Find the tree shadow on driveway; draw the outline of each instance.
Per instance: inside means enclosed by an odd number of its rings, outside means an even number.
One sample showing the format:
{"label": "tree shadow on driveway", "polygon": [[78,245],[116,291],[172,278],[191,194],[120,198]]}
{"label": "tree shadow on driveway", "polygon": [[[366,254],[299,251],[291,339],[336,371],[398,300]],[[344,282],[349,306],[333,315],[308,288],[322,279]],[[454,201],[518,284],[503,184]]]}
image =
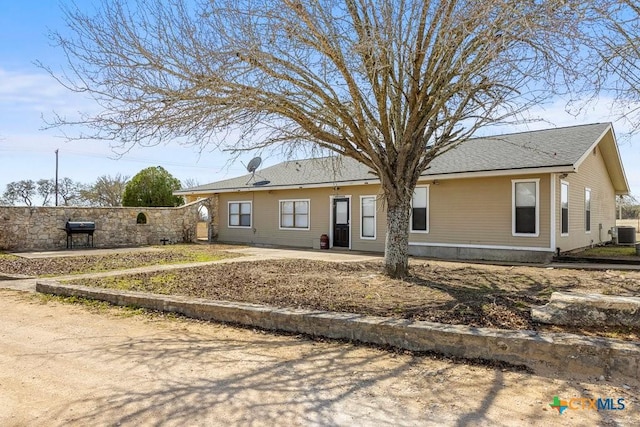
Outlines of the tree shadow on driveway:
{"label": "tree shadow on driveway", "polygon": [[[93,425],[402,425],[535,425],[546,419],[551,423],[557,420],[552,412],[544,412],[555,393],[565,398],[586,394],[615,395],[619,390],[589,381],[581,383],[435,358],[398,353],[340,342],[312,341],[303,336],[289,335],[283,336],[203,322],[185,321],[167,321],[154,317],[117,318],[109,313],[127,313],[121,309],[91,314],[83,307],[50,303],[39,305],[5,290],[0,301],[0,379],[3,389],[0,399],[0,424]],[[575,425],[602,421],[605,415],[591,414],[585,418],[575,418]],[[626,414],[611,414],[625,421],[631,419]]]}
{"label": "tree shadow on driveway", "polygon": [[[133,339],[91,350],[93,358],[97,353],[102,364],[119,367],[113,378],[127,377],[134,381],[134,385],[109,381],[91,397],[71,402],[61,408],[56,418],[66,417],[76,407],[93,407],[89,412],[67,419],[73,423],[93,423],[100,420],[113,424],[164,424],[168,421],[176,425],[230,423],[236,425],[290,425],[305,424],[332,425],[346,423],[365,416],[371,424],[396,424],[400,403],[387,398],[389,406],[382,406],[367,399],[367,390],[380,383],[391,383],[395,377],[405,375],[415,362],[412,358],[382,368],[391,357],[388,353],[361,349],[345,344],[309,344],[307,340],[275,339],[242,341],[221,339],[205,342],[201,337],[186,335],[176,339],[156,338]],[[351,405],[346,414],[339,407],[355,395],[358,405]],[[301,355],[299,348],[300,342],[306,342],[305,349]]]}

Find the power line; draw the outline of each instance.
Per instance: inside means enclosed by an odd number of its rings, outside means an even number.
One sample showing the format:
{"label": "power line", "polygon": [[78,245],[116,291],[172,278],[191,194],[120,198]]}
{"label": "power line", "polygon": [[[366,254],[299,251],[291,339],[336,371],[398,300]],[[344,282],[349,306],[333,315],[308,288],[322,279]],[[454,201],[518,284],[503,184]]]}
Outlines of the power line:
{"label": "power line", "polygon": [[[211,166],[203,166],[186,163],[176,162],[161,160],[154,160],[125,156],[117,158],[113,158],[106,154],[92,153],[73,150],[64,150],[64,154],[96,158],[106,160],[141,163],[148,164],[157,164],[180,167],[203,169],[209,169],[207,170],[215,169]],[[37,148],[0,147],[0,151],[17,152],[40,152],[44,153],[49,151],[48,150]],[[231,168],[240,170],[241,168]]]}

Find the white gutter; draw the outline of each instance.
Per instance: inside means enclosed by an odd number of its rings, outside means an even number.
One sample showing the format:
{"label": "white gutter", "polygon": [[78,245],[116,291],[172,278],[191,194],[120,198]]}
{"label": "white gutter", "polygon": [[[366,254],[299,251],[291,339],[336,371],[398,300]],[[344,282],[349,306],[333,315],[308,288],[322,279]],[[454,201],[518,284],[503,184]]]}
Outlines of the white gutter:
{"label": "white gutter", "polygon": [[555,252],[556,248],[556,174],[551,173],[550,178],[551,184],[550,195],[550,250]]}

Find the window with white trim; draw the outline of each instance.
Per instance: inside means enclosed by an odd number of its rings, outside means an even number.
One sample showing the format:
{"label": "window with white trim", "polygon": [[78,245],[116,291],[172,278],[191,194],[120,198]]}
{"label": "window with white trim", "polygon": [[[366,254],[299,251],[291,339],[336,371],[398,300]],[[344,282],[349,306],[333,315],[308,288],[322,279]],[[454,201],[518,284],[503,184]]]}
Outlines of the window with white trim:
{"label": "window with white trim", "polygon": [[587,233],[591,231],[591,189],[587,188],[585,188],[585,230]]}
{"label": "window with white trim", "polygon": [[376,239],[376,196],[360,196],[361,228],[361,239]]}
{"label": "window with white trim", "polygon": [[300,229],[309,230],[309,210],[310,204],[309,200],[280,200],[280,229]]}
{"label": "window with white trim", "polygon": [[561,228],[561,235],[568,235],[569,231],[569,185],[567,182],[561,181]]}
{"label": "window with white trim", "polygon": [[252,203],[249,201],[242,201],[240,202],[228,202],[228,227],[251,228],[252,218]]}
{"label": "window with white trim", "polygon": [[539,179],[533,180],[512,180],[512,234],[516,236],[538,237],[539,233]]}
{"label": "window with white trim", "polygon": [[428,185],[423,187],[416,187],[413,192],[410,226],[410,232],[419,232],[428,233],[428,209],[429,189]]}

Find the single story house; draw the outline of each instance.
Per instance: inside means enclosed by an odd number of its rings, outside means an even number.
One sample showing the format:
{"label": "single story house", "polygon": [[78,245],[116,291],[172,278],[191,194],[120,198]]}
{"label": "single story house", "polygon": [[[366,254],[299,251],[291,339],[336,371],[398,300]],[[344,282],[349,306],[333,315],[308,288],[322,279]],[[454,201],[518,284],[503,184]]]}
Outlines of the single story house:
{"label": "single story house", "polygon": [[[592,124],[471,139],[437,158],[422,175],[414,192],[409,242],[411,255],[446,258],[524,261],[537,262],[550,259],[556,251],[567,251],[611,240],[615,219],[615,197],[630,193],[611,123]],[[324,158],[286,161],[237,178],[220,181],[174,192],[191,200],[204,197],[217,199],[217,236],[219,241],[310,248],[319,248],[321,235],[327,234],[330,246],[362,251],[384,251],[386,220],[385,207],[378,178],[367,167],[349,158],[328,157]]]}

